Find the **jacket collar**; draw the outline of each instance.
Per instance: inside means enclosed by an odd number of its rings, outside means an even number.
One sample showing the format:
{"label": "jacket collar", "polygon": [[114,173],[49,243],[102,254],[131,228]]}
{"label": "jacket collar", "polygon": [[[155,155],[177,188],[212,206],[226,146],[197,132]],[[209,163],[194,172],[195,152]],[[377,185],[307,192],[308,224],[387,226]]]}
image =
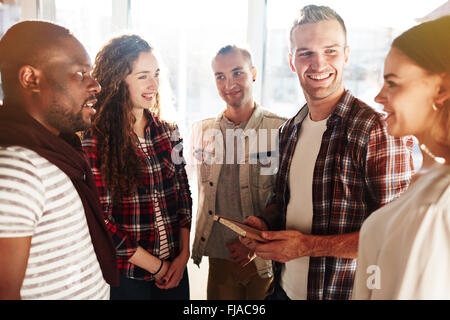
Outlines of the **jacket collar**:
{"label": "jacket collar", "polygon": [[[263,110],[258,103],[254,102],[254,110],[247,124],[244,129],[244,133],[248,130],[256,128],[261,122],[263,119]],[[220,122],[223,118],[226,110],[225,108],[216,118],[214,126],[216,128],[220,128]]]}

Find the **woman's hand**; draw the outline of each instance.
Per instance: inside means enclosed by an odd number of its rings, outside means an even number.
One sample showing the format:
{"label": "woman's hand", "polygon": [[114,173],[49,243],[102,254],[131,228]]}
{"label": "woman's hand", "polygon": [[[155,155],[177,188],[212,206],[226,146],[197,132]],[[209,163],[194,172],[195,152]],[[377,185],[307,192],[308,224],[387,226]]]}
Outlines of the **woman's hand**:
{"label": "woman's hand", "polygon": [[178,286],[181,280],[188,261],[190,257],[189,243],[190,229],[184,228],[180,228],[180,253],[170,264],[167,271],[161,279],[155,282],[156,286],[161,289],[168,289],[173,288]]}
{"label": "woman's hand", "polygon": [[155,282],[160,284],[164,284],[164,280],[163,280],[168,271],[170,267],[171,263],[170,261],[166,261],[162,260],[162,266],[160,271],[155,275],[154,274],[155,280]]}
{"label": "woman's hand", "polygon": [[167,265],[167,267],[164,266],[160,272],[161,276],[159,278],[158,274],[155,278],[155,284],[158,288],[163,289],[168,289],[173,288],[178,286],[183,276],[183,274],[190,256],[189,252],[187,253],[182,253],[175,258],[172,262],[164,261],[164,265]]}

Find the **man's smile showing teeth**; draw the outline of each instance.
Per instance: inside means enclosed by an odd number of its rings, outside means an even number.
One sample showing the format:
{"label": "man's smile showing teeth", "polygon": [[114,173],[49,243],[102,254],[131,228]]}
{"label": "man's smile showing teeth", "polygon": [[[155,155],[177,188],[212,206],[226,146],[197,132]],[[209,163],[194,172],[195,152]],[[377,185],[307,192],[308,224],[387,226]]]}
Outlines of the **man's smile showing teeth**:
{"label": "man's smile showing teeth", "polygon": [[88,101],[82,106],[88,108],[93,108],[97,101],[96,99]]}
{"label": "man's smile showing teeth", "polygon": [[307,77],[313,80],[323,80],[328,78],[332,76],[332,73],[324,73],[322,74],[313,74],[315,75],[311,74],[307,75]]}
{"label": "man's smile showing teeth", "polygon": [[96,109],[94,109],[95,104],[97,103],[97,99],[92,99],[83,104],[82,108],[85,110],[89,110],[87,111],[92,115],[96,113]]}

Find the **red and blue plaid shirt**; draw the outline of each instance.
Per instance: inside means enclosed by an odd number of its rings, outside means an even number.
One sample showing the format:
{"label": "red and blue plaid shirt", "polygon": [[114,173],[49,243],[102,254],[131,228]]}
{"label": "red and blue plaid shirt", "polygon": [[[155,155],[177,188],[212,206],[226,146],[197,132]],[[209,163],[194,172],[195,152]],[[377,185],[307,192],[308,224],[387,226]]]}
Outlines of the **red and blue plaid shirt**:
{"label": "red and blue plaid shirt", "polygon": [[[158,258],[160,251],[159,231],[155,219],[155,210],[160,210],[166,232],[170,255],[168,259],[171,260],[179,254],[179,228],[190,228],[192,215],[192,200],[182,156],[182,141],[178,134],[177,129],[171,130],[168,125],[162,122],[150,114],[146,114],[148,121],[145,131],[145,139],[149,151],[147,155],[139,148],[140,156],[144,159],[146,166],[142,168],[142,174],[138,179],[137,190],[132,195],[122,198],[120,202],[113,204],[101,176],[97,149],[98,141],[97,137],[86,134],[83,138],[82,145],[92,169],[100,196],[100,200],[104,210],[105,222],[116,246],[118,266],[121,273],[127,277],[135,279],[141,279],[149,281],[155,279],[149,272],[128,262],[139,246]],[[135,143],[139,144],[137,136]]]}
{"label": "red and blue plaid shirt", "polygon": [[[407,189],[411,177],[414,172],[412,154],[413,138],[396,138],[389,136],[382,115],[346,91],[327,121],[327,128],[323,135],[320,149],[316,162],[313,175],[313,212],[312,235],[332,235],[358,232],[363,222],[372,212],[396,198]],[[356,265],[356,260],[351,258],[325,257],[310,257],[308,280],[308,299],[350,299]],[[287,121],[280,129],[280,163],[272,203],[277,204],[280,215],[276,218],[262,216],[276,229],[285,229],[286,221],[286,211],[290,196],[288,181],[290,166],[298,139],[302,121],[308,114],[309,110],[306,104],[295,117]]]}

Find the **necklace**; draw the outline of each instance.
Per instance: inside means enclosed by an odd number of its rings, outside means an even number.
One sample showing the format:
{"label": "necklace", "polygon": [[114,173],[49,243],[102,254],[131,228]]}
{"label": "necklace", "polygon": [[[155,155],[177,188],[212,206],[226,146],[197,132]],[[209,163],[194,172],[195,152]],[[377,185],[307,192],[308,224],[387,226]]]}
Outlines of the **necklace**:
{"label": "necklace", "polygon": [[420,147],[421,150],[423,151],[429,156],[436,162],[440,164],[445,164],[446,160],[444,158],[435,156],[424,144],[421,144]]}

